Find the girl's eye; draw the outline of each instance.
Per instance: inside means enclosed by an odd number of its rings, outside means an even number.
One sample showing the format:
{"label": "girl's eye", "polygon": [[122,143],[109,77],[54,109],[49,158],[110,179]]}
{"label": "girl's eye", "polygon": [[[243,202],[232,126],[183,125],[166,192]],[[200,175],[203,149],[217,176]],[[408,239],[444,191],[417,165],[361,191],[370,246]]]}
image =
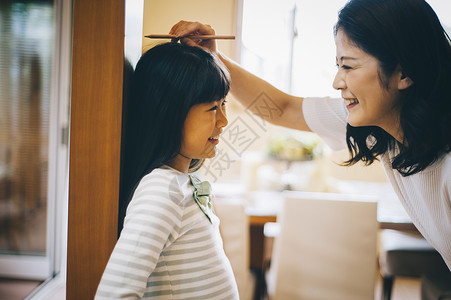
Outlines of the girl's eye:
{"label": "girl's eye", "polygon": [[[218,106],[219,105],[216,105],[214,106],[207,111],[212,111],[217,110]],[[225,105],[227,101],[224,100],[221,104],[221,106],[225,106]]]}

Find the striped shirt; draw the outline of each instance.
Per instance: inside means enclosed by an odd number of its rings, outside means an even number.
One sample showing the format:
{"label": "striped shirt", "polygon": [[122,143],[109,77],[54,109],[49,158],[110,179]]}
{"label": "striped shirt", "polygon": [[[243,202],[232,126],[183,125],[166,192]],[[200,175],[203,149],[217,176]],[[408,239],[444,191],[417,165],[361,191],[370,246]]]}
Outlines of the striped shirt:
{"label": "striped shirt", "polygon": [[143,178],[139,184],[128,207],[122,232],[109,260],[97,290],[95,299],[239,299],[238,290],[230,264],[224,252],[219,230],[219,220],[215,215],[211,215],[211,222],[199,207],[193,198],[194,187],[190,183],[189,175],[167,167],[162,167],[154,170]]}

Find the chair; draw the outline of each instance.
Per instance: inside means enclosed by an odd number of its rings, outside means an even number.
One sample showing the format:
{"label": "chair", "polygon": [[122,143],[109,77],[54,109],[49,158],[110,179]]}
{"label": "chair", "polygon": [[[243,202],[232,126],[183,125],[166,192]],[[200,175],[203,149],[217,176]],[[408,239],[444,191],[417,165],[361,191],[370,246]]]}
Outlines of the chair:
{"label": "chair", "polygon": [[447,271],[449,272],[442,274],[436,274],[432,275],[430,274],[426,274],[422,276],[421,294],[421,300],[451,300],[451,272]]}
{"label": "chair", "polygon": [[381,231],[380,240],[379,259],[380,273],[383,279],[382,296],[382,300],[390,300],[392,291],[392,288],[395,277],[399,276],[420,278],[425,275],[445,274],[449,272],[447,267],[441,256],[422,236],[419,232],[411,231],[404,231],[385,229]]}
{"label": "chair", "polygon": [[270,268],[266,275],[269,299],[289,299],[327,300],[341,299],[354,300],[374,299],[377,258],[376,254],[378,225],[377,220],[377,203],[375,197],[355,195],[322,193],[284,192],[284,204],[281,214],[277,217],[280,224],[280,232],[275,239]]}
{"label": "chair", "polygon": [[216,199],[214,202],[214,208],[216,214],[220,220],[220,230],[224,246],[224,250],[231,264],[238,287],[240,299],[244,300],[248,299],[252,299],[254,290],[254,280],[250,271],[249,264],[249,226],[248,217],[245,211],[245,205],[243,201],[224,199]]}

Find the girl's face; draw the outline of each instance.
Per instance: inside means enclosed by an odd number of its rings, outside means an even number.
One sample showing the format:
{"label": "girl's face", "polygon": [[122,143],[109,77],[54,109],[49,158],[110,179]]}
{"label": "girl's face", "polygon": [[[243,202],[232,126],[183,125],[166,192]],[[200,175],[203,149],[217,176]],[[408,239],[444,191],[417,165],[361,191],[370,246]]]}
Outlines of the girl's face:
{"label": "girl's face", "polygon": [[222,128],[226,126],[228,122],[226,115],[225,100],[224,99],[207,103],[203,103],[193,106],[188,113],[187,117],[184,124],[182,145],[180,153],[175,157],[171,163],[171,166],[181,171],[186,172],[192,159],[213,158],[216,153],[215,148],[219,141],[219,137],[222,132]]}
{"label": "girl's face", "polygon": [[348,123],[353,126],[377,126],[382,128],[398,140],[402,139],[402,135],[399,124],[399,110],[397,106],[401,77],[401,71],[396,71],[388,80],[389,83],[388,88],[383,87],[379,78],[379,61],[374,57],[354,45],[342,30],[338,30],[336,37],[336,50],[337,54],[336,59],[338,70],[333,83],[334,88],[341,91],[342,96],[349,112]]}

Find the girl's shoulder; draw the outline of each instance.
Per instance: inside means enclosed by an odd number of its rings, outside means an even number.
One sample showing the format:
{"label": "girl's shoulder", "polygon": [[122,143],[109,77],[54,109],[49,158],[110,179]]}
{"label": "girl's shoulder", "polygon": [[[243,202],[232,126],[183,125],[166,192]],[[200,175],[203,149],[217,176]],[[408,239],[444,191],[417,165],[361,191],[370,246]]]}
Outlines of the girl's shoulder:
{"label": "girl's shoulder", "polygon": [[162,166],[157,168],[156,168],[146,175],[145,174],[144,178],[150,178],[154,179],[159,177],[164,178],[174,178],[178,176],[184,176],[188,174],[184,173],[183,173],[177,170],[167,166]]}
{"label": "girl's shoulder", "polygon": [[189,182],[189,178],[188,174],[180,172],[174,169],[165,166],[161,166],[163,167],[156,168],[142,178],[136,189],[135,193],[142,191],[147,191],[145,192],[153,191],[157,192],[162,191],[168,191],[172,193],[179,193],[184,194],[184,190]]}

